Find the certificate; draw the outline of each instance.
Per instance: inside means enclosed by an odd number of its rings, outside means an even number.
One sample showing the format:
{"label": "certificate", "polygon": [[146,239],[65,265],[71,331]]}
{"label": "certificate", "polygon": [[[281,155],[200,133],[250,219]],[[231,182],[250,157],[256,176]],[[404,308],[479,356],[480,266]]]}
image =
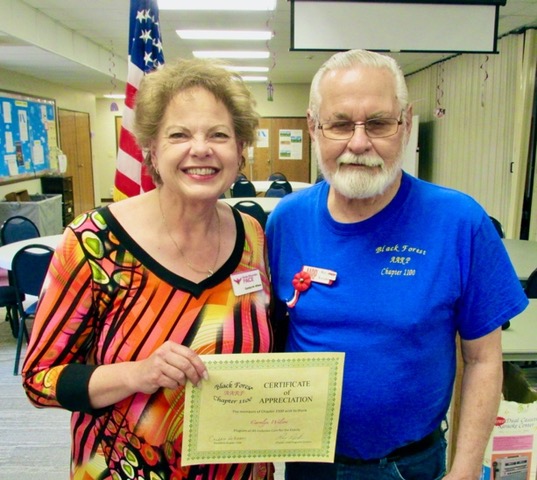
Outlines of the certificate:
{"label": "certificate", "polygon": [[332,462],[334,457],[337,429],[339,417],[344,359],[344,353],[328,353],[237,354],[207,355],[201,356],[209,372],[209,380],[203,382],[199,388],[187,383],[185,401],[182,458],[182,465],[225,463],[244,463],[285,461]]}

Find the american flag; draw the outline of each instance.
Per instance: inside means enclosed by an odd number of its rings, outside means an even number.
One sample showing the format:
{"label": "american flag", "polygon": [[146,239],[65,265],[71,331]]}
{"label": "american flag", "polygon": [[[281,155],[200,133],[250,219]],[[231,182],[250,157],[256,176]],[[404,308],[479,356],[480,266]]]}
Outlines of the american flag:
{"label": "american flag", "polygon": [[146,74],[157,68],[164,63],[159,21],[159,12],[156,0],[131,0],[130,7],[129,50],[128,49],[129,58],[125,105],[120,135],[113,196],[115,200],[131,197],[150,190],[155,187],[143,164],[143,155],[134,138],[132,133],[134,100],[142,78]]}

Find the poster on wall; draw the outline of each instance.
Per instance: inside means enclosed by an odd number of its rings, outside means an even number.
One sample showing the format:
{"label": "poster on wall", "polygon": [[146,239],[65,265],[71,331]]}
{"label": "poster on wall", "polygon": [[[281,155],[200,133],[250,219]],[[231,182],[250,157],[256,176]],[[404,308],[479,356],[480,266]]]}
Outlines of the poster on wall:
{"label": "poster on wall", "polygon": [[267,129],[257,129],[256,134],[257,138],[256,145],[257,148],[268,148],[269,146],[269,130]]}
{"label": "poster on wall", "polygon": [[299,129],[279,129],[279,160],[302,160],[303,140],[303,131]]}
{"label": "poster on wall", "polygon": [[41,98],[10,92],[0,91],[0,182],[35,176],[46,172],[51,169],[51,152],[57,151],[56,111],[54,100]]}

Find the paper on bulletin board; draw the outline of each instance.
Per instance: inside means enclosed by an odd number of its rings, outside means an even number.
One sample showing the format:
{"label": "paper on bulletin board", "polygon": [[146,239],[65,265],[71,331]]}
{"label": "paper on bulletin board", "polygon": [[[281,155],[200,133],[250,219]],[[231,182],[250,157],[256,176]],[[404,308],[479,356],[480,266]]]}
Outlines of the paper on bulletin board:
{"label": "paper on bulletin board", "polygon": [[17,160],[16,154],[8,154],[10,155],[5,155],[4,160],[7,165],[9,173],[9,175],[13,176],[17,175],[18,171]]}
{"label": "paper on bulletin board", "polygon": [[18,113],[18,119],[20,139],[21,141],[28,142],[29,138],[28,127],[28,115],[26,111],[21,109]]}
{"label": "paper on bulletin board", "polygon": [[5,147],[6,153],[10,153],[15,152],[15,145],[13,140],[13,136],[12,132],[6,130],[5,135]]}
{"label": "paper on bulletin board", "polygon": [[256,147],[259,148],[268,148],[269,146],[269,130],[267,129],[257,129],[257,138]]}
{"label": "paper on bulletin board", "polygon": [[515,402],[502,401],[499,410],[492,434],[486,449],[481,480],[535,480],[537,476],[537,403],[522,404]]}
{"label": "paper on bulletin board", "polygon": [[44,149],[42,143],[39,141],[34,141],[33,145],[32,146],[32,157],[34,165],[43,165],[45,162],[45,158]]}
{"label": "paper on bulletin board", "polygon": [[65,173],[67,169],[67,156],[64,154],[59,154],[58,157],[58,168],[60,173]]}
{"label": "paper on bulletin board", "polygon": [[279,132],[279,160],[302,160],[303,136],[303,131],[299,129],[281,129]]}
{"label": "paper on bulletin board", "polygon": [[3,122],[6,124],[11,124],[12,122],[12,111],[11,104],[7,102],[2,102],[2,110]]}

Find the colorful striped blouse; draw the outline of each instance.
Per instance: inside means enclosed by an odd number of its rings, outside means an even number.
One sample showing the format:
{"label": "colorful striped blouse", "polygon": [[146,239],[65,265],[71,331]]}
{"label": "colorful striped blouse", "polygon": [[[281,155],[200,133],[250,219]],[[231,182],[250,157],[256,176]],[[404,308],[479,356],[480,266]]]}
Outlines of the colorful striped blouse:
{"label": "colorful striped blouse", "polygon": [[[189,347],[201,354],[270,352],[273,340],[268,317],[270,286],[267,272],[264,234],[260,226],[250,217],[233,210],[237,231],[236,246],[224,265],[208,279],[196,284],[176,275],[150,257],[124,230],[108,209],[104,207],[80,216],[67,229],[51,263],[40,302],[23,368],[23,383],[29,398],[37,407],[59,407],[71,410],[72,454],[71,479],[134,479],[157,480],[190,479],[272,479],[272,464],[260,464],[181,466],[181,453],[184,388],[159,390],[152,395],[139,393],[105,409],[95,410],[90,405],[87,387],[92,372],[100,365],[144,359],[168,339]],[[235,296],[229,275],[256,269],[261,273],[263,288],[256,292]]]}

